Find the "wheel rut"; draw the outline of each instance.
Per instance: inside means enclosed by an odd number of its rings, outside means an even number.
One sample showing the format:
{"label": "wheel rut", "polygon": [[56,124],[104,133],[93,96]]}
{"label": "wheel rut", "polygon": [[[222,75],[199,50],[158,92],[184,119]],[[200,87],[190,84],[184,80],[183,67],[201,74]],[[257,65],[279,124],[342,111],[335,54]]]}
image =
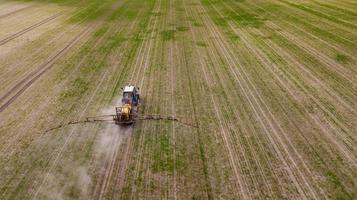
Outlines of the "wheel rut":
{"label": "wheel rut", "polygon": [[41,21],[26,28],[5,38],[0,40],[0,46],[1,46],[23,35],[34,29],[43,25],[55,19],[64,14],[64,12],[60,12],[58,13],[53,15]]}
{"label": "wheel rut", "polygon": [[90,30],[91,27],[87,27],[87,28],[83,30],[63,48],[49,59],[49,60],[42,64],[38,69],[27,76],[23,79],[6,93],[0,98],[0,102],[2,102],[1,106],[0,107],[0,113],[2,112],[9,106],[23,93],[38,79],[50,69],[51,69],[56,62],[61,58],[71,49],[82,39],[89,34]]}
{"label": "wheel rut", "polygon": [[35,7],[35,5],[29,5],[24,7],[10,12],[2,15],[0,15],[0,20],[2,19],[10,16],[21,12],[22,11],[24,11],[31,8]]}

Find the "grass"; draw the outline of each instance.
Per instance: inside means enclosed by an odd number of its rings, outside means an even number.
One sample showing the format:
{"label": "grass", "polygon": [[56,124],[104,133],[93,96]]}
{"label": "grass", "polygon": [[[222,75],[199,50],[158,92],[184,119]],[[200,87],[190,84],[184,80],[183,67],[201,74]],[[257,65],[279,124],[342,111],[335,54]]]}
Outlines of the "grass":
{"label": "grass", "polygon": [[308,13],[310,13],[317,16],[318,17],[325,19],[327,19],[338,24],[342,24],[353,29],[355,29],[357,28],[354,24],[348,23],[347,23],[329,15],[327,15],[323,13],[310,8],[303,4],[302,5],[291,3],[287,1],[283,0],[282,2],[283,2],[291,6],[295,7]]}
{"label": "grass", "polygon": [[[157,141],[154,141],[159,143],[158,147],[153,153],[154,158],[152,166],[154,174],[155,173],[168,171],[166,172],[173,172],[174,168],[174,162],[172,158],[170,158],[170,154],[172,154],[170,146],[170,142],[168,136],[163,133],[161,133]],[[151,144],[154,145],[156,144]]]}
{"label": "grass", "polygon": [[196,45],[201,47],[205,47],[208,45],[204,42],[202,41],[198,41],[197,40]]}
{"label": "grass", "polygon": [[189,30],[189,28],[184,26],[180,26],[176,28],[176,30],[181,32],[185,32]]}
{"label": "grass", "polygon": [[[288,12],[287,13],[285,8],[279,5],[269,4],[265,6],[265,10],[261,10],[259,11],[264,12],[275,13],[275,11],[279,10],[279,17],[293,23],[294,24],[302,26],[305,29],[311,32],[319,37],[336,44],[340,44],[345,45],[353,48],[353,44],[351,42],[340,37],[334,33],[328,30],[324,27],[316,25],[316,23],[317,22],[313,23],[309,21],[303,20],[303,18],[297,15],[292,15],[292,14]],[[290,11],[294,13],[294,10]],[[313,21],[318,21],[319,20],[315,20]]]}
{"label": "grass", "polygon": [[336,57],[336,61],[338,61],[340,63],[345,64],[349,63],[350,59],[349,60],[348,56],[341,54],[337,54]]}
{"label": "grass", "polygon": [[[356,199],[356,171],[353,163],[357,149],[353,131],[356,127],[356,115],[352,110],[355,101],[354,86],[335,69],[348,72],[349,77],[354,77],[356,71],[351,67],[357,47],[347,40],[354,31],[352,13],[341,10],[344,6],[337,1],[317,6],[286,0],[282,1],[204,0],[145,1],[139,0],[126,1],[113,11],[114,0],[50,1],[40,1],[42,4],[53,3],[77,8],[78,12],[71,16],[70,23],[101,23],[92,33],[61,59],[10,106],[0,114],[0,178],[0,198],[9,199],[50,198],[57,194],[66,199],[80,199],[97,198],[102,191],[103,198],[136,199],[154,197],[173,199],[175,190],[178,199],[242,199],[241,187],[251,199],[287,199],[308,196],[327,197],[333,199]],[[181,120],[199,126],[195,128],[176,122],[152,121],[139,121],[127,132],[105,123],[94,123],[69,126],[43,135],[43,129],[73,120],[102,114],[112,110],[124,84],[142,84],[141,95],[143,102],[139,110],[140,115],[151,114],[174,115]],[[52,31],[22,51],[29,53],[60,33]],[[30,70],[46,60],[46,56],[33,58]],[[36,198],[29,191],[36,191],[44,183]],[[26,69],[18,73],[25,75],[32,72]],[[9,55],[16,53],[9,45]],[[283,33],[292,34],[292,38],[284,37]],[[60,49],[61,44],[55,44],[54,49]],[[277,28],[269,26],[270,22],[276,24]],[[347,34],[341,34],[342,26]],[[48,181],[42,178],[48,173]],[[316,49],[316,54],[307,50]],[[341,18],[346,22],[338,24]],[[81,184],[83,180],[87,180],[87,184]],[[337,14],[344,15],[337,19]],[[317,23],[320,18],[324,23]]]}
{"label": "grass", "polygon": [[164,30],[166,31],[162,31],[161,34],[161,38],[165,41],[173,40],[175,37],[175,32],[177,31],[173,30]]}

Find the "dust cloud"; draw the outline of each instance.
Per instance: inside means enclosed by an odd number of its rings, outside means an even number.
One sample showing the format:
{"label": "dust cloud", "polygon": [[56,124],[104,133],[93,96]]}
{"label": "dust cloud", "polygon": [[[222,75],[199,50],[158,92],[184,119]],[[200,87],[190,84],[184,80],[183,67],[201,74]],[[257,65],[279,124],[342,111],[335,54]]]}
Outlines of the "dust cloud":
{"label": "dust cloud", "polygon": [[78,183],[78,188],[80,188],[81,194],[81,196],[89,196],[89,194],[88,192],[90,187],[92,183],[91,177],[90,176],[86,167],[79,167],[78,170],[78,178],[77,185]]}
{"label": "dust cloud", "polygon": [[[59,200],[71,198],[74,199],[89,199],[96,184],[94,181],[95,172],[101,171],[104,166],[102,163],[106,163],[116,158],[117,153],[132,132],[132,126],[125,127],[116,125],[114,122],[100,124],[100,130],[93,130],[98,131],[94,143],[92,155],[92,159],[97,160],[92,163],[85,163],[74,160],[64,160],[59,167],[58,171],[53,171],[48,177],[38,196],[39,199],[54,199]],[[121,105],[121,98],[118,97],[111,105],[105,108],[101,109],[98,115],[111,115],[115,113],[115,106]],[[80,133],[82,137],[81,140],[86,141],[88,140],[88,134]],[[101,178],[99,178],[100,182]]]}
{"label": "dust cloud", "polygon": [[[107,154],[111,152],[112,152],[114,147],[119,146],[118,143],[121,143],[125,134],[125,132],[124,128],[117,125],[113,123],[109,123],[111,124],[106,124],[104,130],[100,131],[97,143],[97,147],[96,149],[98,153],[103,153]],[[111,115],[115,114],[115,106],[117,106],[121,105],[121,101],[122,99],[121,97],[117,97],[113,104],[110,106],[106,108],[102,109],[101,114],[104,115]]]}

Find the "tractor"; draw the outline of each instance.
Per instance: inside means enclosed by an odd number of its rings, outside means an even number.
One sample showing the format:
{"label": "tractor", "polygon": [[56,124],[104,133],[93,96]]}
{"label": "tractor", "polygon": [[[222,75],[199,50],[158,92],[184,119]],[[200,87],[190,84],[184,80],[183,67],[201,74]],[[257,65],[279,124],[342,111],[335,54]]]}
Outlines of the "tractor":
{"label": "tractor", "polygon": [[115,108],[116,112],[113,116],[113,120],[114,120],[116,124],[131,124],[135,122],[135,119],[138,115],[138,110],[140,98],[139,91],[138,93],[139,88],[130,85],[124,87],[122,96],[121,104],[122,105]]}
{"label": "tractor", "polygon": [[[139,88],[129,85],[122,88],[123,92],[120,106],[115,107],[115,114],[103,115],[88,117],[84,120],[80,120],[70,121],[64,124],[46,130],[46,132],[54,130],[70,125],[85,123],[92,123],[114,121],[118,125],[130,125],[137,121],[150,120],[157,120],[176,121],[187,126],[192,126],[190,127],[198,128],[198,126],[194,124],[187,122],[178,120],[175,116],[165,116],[158,114],[154,114],[138,115],[138,110],[140,103]],[[108,117],[112,117],[112,119],[108,119]]]}

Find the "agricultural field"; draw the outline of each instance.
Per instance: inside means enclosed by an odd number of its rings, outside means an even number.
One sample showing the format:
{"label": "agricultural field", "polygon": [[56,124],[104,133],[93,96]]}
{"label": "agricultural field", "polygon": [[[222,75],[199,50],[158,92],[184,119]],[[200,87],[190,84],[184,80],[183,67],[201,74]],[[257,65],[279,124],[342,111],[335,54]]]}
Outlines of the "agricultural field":
{"label": "agricultural field", "polygon": [[[265,199],[357,199],[357,2],[352,0],[91,0],[0,0],[0,199]],[[141,102],[139,114],[169,116],[179,121],[161,120],[136,121],[132,126],[117,125],[112,122],[73,123],[90,117],[114,113],[114,109],[120,102],[122,87],[129,84],[139,87]]]}

